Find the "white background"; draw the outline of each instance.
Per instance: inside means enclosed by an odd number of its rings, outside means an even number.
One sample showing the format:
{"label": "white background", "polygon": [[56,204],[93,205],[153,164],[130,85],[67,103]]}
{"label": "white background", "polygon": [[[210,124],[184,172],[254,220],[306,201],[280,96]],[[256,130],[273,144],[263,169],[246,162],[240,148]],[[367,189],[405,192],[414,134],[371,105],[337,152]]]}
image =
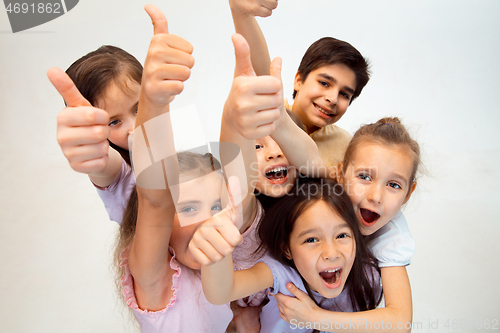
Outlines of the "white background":
{"label": "white background", "polygon": [[[272,17],[259,21],[267,38],[272,57],[283,56],[283,78],[286,96],[291,99],[293,77],[306,47],[322,36],[332,36],[350,42],[372,63],[372,79],[338,124],[352,133],[362,124],[390,115],[400,116],[421,145],[426,172],[421,176],[416,193],[404,211],[418,248],[408,269],[412,287],[414,312],[415,332],[474,332],[477,322],[500,320],[499,282],[500,226],[498,215],[500,200],[498,169],[500,162],[500,109],[500,0],[370,0],[360,1],[312,0],[282,0]],[[132,320],[120,304],[114,288],[111,259],[117,224],[108,220],[104,207],[86,176],[71,171],[56,141],[56,115],[63,109],[63,102],[44,74],[52,65],[65,69],[77,58],[107,43],[122,47],[143,62],[152,33],[152,25],[143,7],[148,2],[135,0],[82,0],[72,11],[52,21],[24,32],[12,34],[5,9],[0,9],[0,270],[0,332],[114,332],[133,331]],[[206,139],[217,142],[222,107],[231,85],[234,62],[230,37],[234,30],[226,0],[167,0],[154,3],[164,11],[169,21],[170,32],[181,36],[193,44],[196,63],[184,93],[175,100],[173,108],[196,104]],[[468,327],[452,329],[461,319]],[[189,123],[183,134],[189,136]]]}

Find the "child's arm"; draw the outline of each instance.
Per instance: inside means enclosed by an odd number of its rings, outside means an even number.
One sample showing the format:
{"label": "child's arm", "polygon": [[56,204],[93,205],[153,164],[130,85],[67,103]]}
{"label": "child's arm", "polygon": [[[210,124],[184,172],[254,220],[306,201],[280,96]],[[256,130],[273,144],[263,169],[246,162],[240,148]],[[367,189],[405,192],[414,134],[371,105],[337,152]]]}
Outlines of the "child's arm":
{"label": "child's arm", "polygon": [[94,184],[101,187],[106,187],[113,183],[119,173],[122,163],[122,159],[119,153],[109,146],[108,138],[109,132],[109,116],[106,111],[93,107],[80,93],[69,76],[58,68],[50,68],[47,73],[49,79],[65,101],[67,107],[61,111],[57,117],[57,140],[72,169],[78,172],[87,174]]}
{"label": "child's arm", "polygon": [[279,1],[273,0],[229,0],[231,11],[236,32],[240,34],[246,39],[250,46],[252,64],[257,75],[268,75],[270,74],[269,70],[271,62],[266,41],[262,32],[254,16],[266,17],[271,15],[273,10],[277,7]]}
{"label": "child's arm", "polygon": [[[221,123],[220,142],[230,142],[239,146],[244,160],[244,167],[240,169],[239,179],[246,179],[247,190],[243,197],[245,198],[243,206],[244,221],[249,222],[253,221],[256,209],[256,200],[253,194],[258,170],[254,139],[269,135],[276,128],[274,123],[279,117],[278,107],[283,103],[280,75],[281,65],[279,57],[271,65],[272,76],[256,76],[251,63],[249,46],[241,35],[235,34],[232,38],[235,49],[236,60],[235,75],[229,96],[225,103]],[[225,151],[221,148],[221,158],[223,165],[227,165],[228,159]]]}
{"label": "child's arm", "polygon": [[410,332],[412,319],[412,304],[410,283],[408,277],[405,267],[401,266],[399,267],[387,267],[381,268],[381,275],[383,287],[385,303],[385,307],[371,310],[351,313],[345,312],[335,312],[322,309],[316,306],[309,296],[291,284],[286,287],[297,297],[295,298],[279,294],[275,295],[277,302],[282,314],[282,318],[288,322],[318,322],[322,331],[335,332]]}
{"label": "child's arm", "polygon": [[202,283],[205,296],[211,303],[219,305],[254,294],[259,291],[273,286],[273,277],[271,271],[267,265],[261,262],[248,269],[234,272],[232,254],[235,248],[242,240],[239,229],[243,223],[240,182],[237,177],[231,177],[228,182],[229,202],[228,207],[222,212],[214,216],[197,229],[189,245],[189,249],[197,261],[202,264],[201,273]]}
{"label": "child's arm", "polygon": [[279,146],[290,163],[300,172],[308,177],[325,178],[335,179],[336,175],[335,169],[327,167],[321,158],[316,144],[309,135],[296,125],[282,106],[280,109],[280,117],[276,124],[276,130],[270,135]]}
{"label": "child's arm", "polygon": [[[174,272],[170,267],[171,256],[168,248],[175,212],[175,208],[169,188],[161,167],[156,177],[164,183],[166,189],[149,189],[142,187],[138,177],[138,200],[139,204],[135,237],[130,248],[129,261],[129,267],[134,280],[135,293],[139,307],[143,309],[158,310],[165,308],[173,294],[172,287],[172,276]],[[144,130],[149,141],[148,146],[152,147],[154,134],[149,132],[147,126],[142,126],[145,122],[158,116],[168,117],[168,107],[174,96],[182,91],[183,83],[189,76],[194,61],[191,55],[192,49],[191,45],[179,37],[168,34],[167,22],[162,12],[154,6],[148,4],[145,8],[153,21],[155,33],[150,45],[145,63],[135,131]],[[164,146],[166,151],[175,152],[171,130],[168,126],[161,131],[170,133],[165,135],[165,141],[158,143]],[[134,160],[134,167],[137,171],[137,163],[143,163],[135,159],[142,154],[137,150],[136,139],[139,133],[134,133],[134,152],[132,156]],[[143,172],[149,172],[152,168],[146,168]]]}

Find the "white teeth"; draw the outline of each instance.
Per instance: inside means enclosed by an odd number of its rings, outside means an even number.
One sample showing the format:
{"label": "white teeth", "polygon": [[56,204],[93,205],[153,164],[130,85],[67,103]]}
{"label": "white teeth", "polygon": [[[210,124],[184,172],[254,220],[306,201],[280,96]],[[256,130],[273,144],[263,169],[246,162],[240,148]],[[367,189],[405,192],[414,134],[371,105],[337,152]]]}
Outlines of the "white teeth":
{"label": "white teeth", "polygon": [[325,110],[318,105],[315,104],[316,108],[320,111],[326,115],[331,116],[335,114],[331,113],[330,113]]}
{"label": "white teeth", "polygon": [[283,166],[279,167],[277,167],[269,170],[265,173],[276,172],[287,170],[287,168]]}
{"label": "white teeth", "polygon": [[338,271],[339,271],[339,269],[336,269],[332,270],[327,270],[323,272],[332,273]]}

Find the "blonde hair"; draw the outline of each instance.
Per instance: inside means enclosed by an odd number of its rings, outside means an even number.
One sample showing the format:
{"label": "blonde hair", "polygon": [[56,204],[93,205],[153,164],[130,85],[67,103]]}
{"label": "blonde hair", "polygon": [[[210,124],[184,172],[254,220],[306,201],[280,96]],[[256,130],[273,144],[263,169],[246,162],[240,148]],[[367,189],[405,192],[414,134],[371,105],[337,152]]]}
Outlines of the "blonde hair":
{"label": "blonde hair", "polygon": [[419,145],[410,135],[405,127],[397,117],[387,117],[379,120],[375,123],[364,125],[357,130],[346,149],[343,162],[344,170],[352,160],[356,149],[368,142],[385,145],[390,148],[395,147],[403,149],[409,153],[413,159],[413,166],[411,175],[409,180],[412,182],[416,180],[416,175],[421,162]]}

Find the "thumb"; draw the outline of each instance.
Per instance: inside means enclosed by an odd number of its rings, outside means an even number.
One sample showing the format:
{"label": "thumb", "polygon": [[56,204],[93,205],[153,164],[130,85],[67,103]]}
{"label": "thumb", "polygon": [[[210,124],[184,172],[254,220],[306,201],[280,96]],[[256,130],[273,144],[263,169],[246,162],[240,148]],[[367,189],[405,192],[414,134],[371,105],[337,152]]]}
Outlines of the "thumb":
{"label": "thumb", "polygon": [[229,201],[228,208],[231,213],[231,217],[233,222],[239,230],[243,224],[243,216],[242,201],[241,186],[239,178],[235,176],[231,176],[228,180],[228,187]]}
{"label": "thumb", "polygon": [[253,69],[251,61],[250,48],[247,42],[244,37],[238,34],[234,34],[232,37],[233,45],[234,45],[236,62],[235,69],[234,77],[243,76],[241,75],[250,76],[256,76],[254,69]]}
{"label": "thumb", "polygon": [[272,60],[270,67],[270,75],[277,78],[281,81],[281,75],[282,63],[282,59],[279,57],[277,57]]}
{"label": "thumb", "polygon": [[81,94],[69,76],[63,71],[60,68],[54,67],[47,70],[47,75],[52,84],[63,98],[67,106],[71,107],[86,106],[92,106]]}
{"label": "thumb", "polygon": [[296,298],[301,299],[305,297],[310,298],[308,294],[305,293],[294,285],[294,284],[290,282],[286,286],[288,291],[290,291]]}
{"label": "thumb", "polygon": [[154,35],[164,33],[164,34],[168,34],[168,25],[167,20],[165,16],[161,10],[157,7],[151,4],[147,4],[145,7],[146,12],[147,12],[151,19],[154,27]]}

